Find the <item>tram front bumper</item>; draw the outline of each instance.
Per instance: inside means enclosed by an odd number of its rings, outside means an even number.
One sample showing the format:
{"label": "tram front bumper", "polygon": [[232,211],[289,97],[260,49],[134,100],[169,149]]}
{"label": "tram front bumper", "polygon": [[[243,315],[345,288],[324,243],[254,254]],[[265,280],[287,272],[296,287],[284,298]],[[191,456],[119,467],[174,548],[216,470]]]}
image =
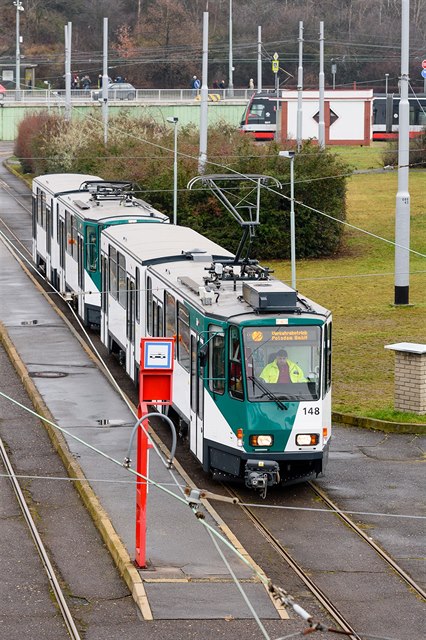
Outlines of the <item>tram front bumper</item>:
{"label": "tram front bumper", "polygon": [[267,487],[273,486],[280,483],[279,463],[275,461],[261,460],[253,460],[248,459],[246,463],[245,472],[245,483],[248,488],[262,490]]}

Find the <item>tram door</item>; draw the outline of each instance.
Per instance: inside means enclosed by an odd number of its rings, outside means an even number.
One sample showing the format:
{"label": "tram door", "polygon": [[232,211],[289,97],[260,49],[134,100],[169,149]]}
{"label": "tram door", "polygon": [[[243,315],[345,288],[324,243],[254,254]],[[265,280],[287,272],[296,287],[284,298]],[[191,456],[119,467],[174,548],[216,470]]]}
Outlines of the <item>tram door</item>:
{"label": "tram door", "polygon": [[[79,232],[77,240],[77,256],[78,278],[78,285],[79,293],[84,291],[84,256],[83,237]],[[84,304],[85,300],[84,295],[78,295],[78,315],[86,321],[88,319],[84,317]]]}
{"label": "tram door", "polygon": [[51,282],[51,244],[52,222],[52,210],[51,205],[46,205],[46,274],[46,278]]}
{"label": "tram door", "polygon": [[203,342],[198,334],[191,331],[191,352],[190,375],[190,449],[202,463],[203,461],[203,444],[204,422],[204,396],[203,373],[203,368],[199,366],[199,361],[198,354]]}
{"label": "tram door", "polygon": [[59,292],[65,292],[65,276],[64,272],[65,268],[65,256],[66,244],[65,223],[64,219],[60,218],[59,221],[59,274],[58,272],[59,280]]}
{"label": "tram door", "polygon": [[136,297],[135,283],[132,278],[126,277],[126,298],[127,296],[126,305],[126,371],[131,378],[133,379],[135,375],[135,329],[136,307],[135,301]]}

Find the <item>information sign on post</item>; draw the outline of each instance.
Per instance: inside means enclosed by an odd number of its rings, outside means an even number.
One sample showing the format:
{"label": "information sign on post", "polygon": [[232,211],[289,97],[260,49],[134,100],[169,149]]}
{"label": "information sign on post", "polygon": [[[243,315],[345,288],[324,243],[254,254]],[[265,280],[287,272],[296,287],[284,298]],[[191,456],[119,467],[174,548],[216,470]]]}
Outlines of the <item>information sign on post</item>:
{"label": "information sign on post", "polygon": [[422,61],[422,69],[426,69],[426,59]]}
{"label": "information sign on post", "polygon": [[172,379],[174,360],[174,338],[141,338],[141,345],[140,372],[140,403],[145,403],[159,405],[169,405],[172,401]]}
{"label": "information sign on post", "polygon": [[136,487],[136,526],[135,531],[136,537],[135,562],[138,567],[146,567],[146,529],[147,485],[148,471],[148,450],[150,446],[148,442],[147,425],[143,420],[144,416],[149,417],[148,405],[170,405],[172,401],[172,390],[174,359],[174,338],[162,337],[142,338],[140,345],[139,405],[138,410],[138,417],[141,423],[137,432],[136,468],[138,476],[138,481]]}

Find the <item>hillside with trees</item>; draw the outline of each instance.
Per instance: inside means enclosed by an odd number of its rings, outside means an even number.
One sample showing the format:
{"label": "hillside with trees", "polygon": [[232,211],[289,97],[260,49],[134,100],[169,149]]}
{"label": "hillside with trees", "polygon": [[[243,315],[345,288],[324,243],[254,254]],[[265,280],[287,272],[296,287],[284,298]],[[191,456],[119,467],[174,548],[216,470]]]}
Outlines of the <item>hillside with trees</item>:
{"label": "hillside with trees", "polygon": [[[102,17],[109,17],[109,60],[112,76],[121,75],[138,87],[187,87],[193,74],[201,75],[202,33],[202,15],[208,4],[209,16],[209,78],[227,79],[229,44],[229,0],[72,0],[22,0],[21,27],[23,61],[37,64],[37,81],[42,84],[46,79],[59,88],[63,83],[64,61],[64,25],[70,20],[73,24],[73,70],[81,75],[87,73],[96,78],[102,68]],[[270,60],[274,52],[278,52],[281,65],[289,75],[281,74],[288,88],[295,87],[297,74],[298,24],[301,19],[304,23],[304,83],[306,88],[318,86],[319,20],[325,21],[325,61],[326,83],[331,84],[331,63],[336,64],[336,86],[358,84],[384,90],[384,74],[389,72],[390,90],[396,91],[400,65],[401,0],[265,0],[261,4],[256,0],[233,0],[233,34],[234,86],[246,87],[249,77],[256,78],[257,60],[257,28],[262,27],[264,86],[274,86]],[[420,91],[424,85],[420,73],[422,60],[425,56],[426,0],[411,0],[410,43],[410,72],[412,85]],[[15,7],[11,0],[0,0],[0,63],[13,61],[15,50]]]}

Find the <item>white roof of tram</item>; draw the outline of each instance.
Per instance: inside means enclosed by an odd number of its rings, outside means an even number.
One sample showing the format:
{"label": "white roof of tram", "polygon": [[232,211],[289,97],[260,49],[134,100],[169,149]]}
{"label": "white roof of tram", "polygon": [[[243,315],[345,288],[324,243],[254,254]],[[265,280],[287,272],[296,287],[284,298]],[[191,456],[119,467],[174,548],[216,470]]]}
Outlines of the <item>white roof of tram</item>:
{"label": "white roof of tram", "polygon": [[170,224],[162,225],[122,225],[111,227],[104,231],[104,235],[111,239],[121,248],[124,253],[128,253],[140,261],[156,260],[160,262],[166,258],[179,256],[186,253],[192,253],[195,261],[211,262],[211,256],[233,257],[233,254],[214,242],[192,229],[187,227],[177,226]]}
{"label": "white roof of tram", "polygon": [[103,180],[100,177],[88,174],[62,173],[56,174],[47,174],[36,177],[33,181],[33,185],[39,185],[53,194],[58,194],[62,192],[77,190],[79,189],[81,184],[86,181]]}

